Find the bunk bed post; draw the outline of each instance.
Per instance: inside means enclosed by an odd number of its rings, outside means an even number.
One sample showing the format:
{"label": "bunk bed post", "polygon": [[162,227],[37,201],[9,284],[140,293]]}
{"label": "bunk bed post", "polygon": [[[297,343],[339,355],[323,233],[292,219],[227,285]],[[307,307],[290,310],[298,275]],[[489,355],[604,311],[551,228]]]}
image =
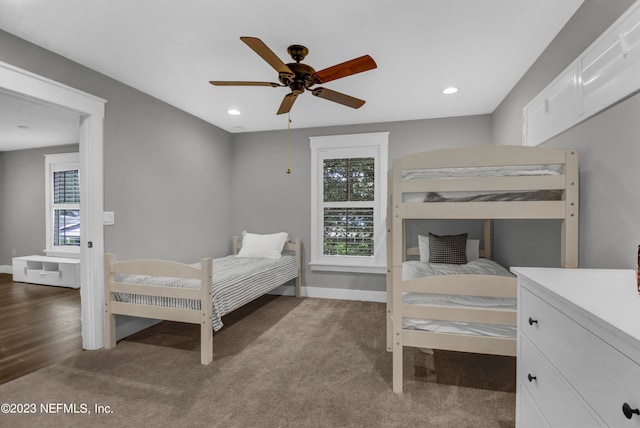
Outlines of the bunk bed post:
{"label": "bunk bed post", "polygon": [[104,321],[104,347],[108,349],[116,346],[116,315],[112,314],[111,305],[112,298],[111,293],[111,284],[113,281],[113,276],[112,267],[116,260],[115,255],[110,253],[104,253],[104,302],[105,306]]}
{"label": "bunk bed post", "polygon": [[484,254],[484,258],[488,259],[492,259],[492,243],[491,230],[492,226],[491,219],[483,219],[483,236],[484,244],[483,248]]}
{"label": "bunk bed post", "polygon": [[205,258],[201,260],[201,285],[200,289],[201,297],[200,297],[202,317],[201,326],[201,364],[206,365],[210,364],[213,359],[213,336],[212,313],[212,291],[213,287],[212,272],[212,258]]}
{"label": "bunk bed post", "polygon": [[561,267],[568,268],[578,268],[578,245],[579,223],[579,182],[578,151],[573,149],[565,151],[565,176],[567,181],[565,189],[565,216],[562,223],[561,242]]}
{"label": "bunk bed post", "polygon": [[402,315],[402,286],[401,282],[402,274],[402,267],[393,266],[393,276],[401,279],[396,280],[394,286],[393,317],[392,321],[393,327],[392,345],[393,355],[392,362],[393,368],[392,375],[393,391],[396,393],[402,393],[403,387],[403,354],[404,348],[402,334],[402,324],[403,320]]}
{"label": "bunk bed post", "polygon": [[388,180],[387,211],[387,215],[385,224],[386,228],[387,238],[386,244],[387,248],[387,266],[386,289],[387,293],[386,312],[387,351],[392,352],[392,322],[393,286],[393,278],[392,271],[393,263],[392,228],[392,210],[393,204],[392,173],[393,169],[388,171]]}
{"label": "bunk bed post", "polygon": [[403,284],[402,265],[406,257],[406,234],[402,200],[403,191],[402,186],[402,174],[403,166],[401,161],[395,161],[393,165],[392,180],[393,180],[392,223],[392,229],[394,232],[392,238],[392,300],[391,304],[392,310],[391,315],[392,333],[391,342],[392,340],[393,382],[393,391],[397,393],[402,393],[403,385],[403,354],[404,348],[402,334],[403,336],[402,299]]}
{"label": "bunk bed post", "polygon": [[295,258],[297,263],[298,269],[298,274],[295,280],[295,297],[302,297],[302,293],[301,289],[302,285],[302,246],[300,238],[295,238]]}
{"label": "bunk bed post", "polygon": [[233,255],[237,255],[239,250],[239,237],[237,236],[233,236],[232,239],[232,253]]}

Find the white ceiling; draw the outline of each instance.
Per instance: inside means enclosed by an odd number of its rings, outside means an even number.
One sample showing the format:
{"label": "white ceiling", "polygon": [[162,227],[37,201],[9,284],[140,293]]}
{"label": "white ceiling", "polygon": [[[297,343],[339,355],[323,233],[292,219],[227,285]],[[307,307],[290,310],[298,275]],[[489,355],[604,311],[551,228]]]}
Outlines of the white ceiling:
{"label": "white ceiling", "polygon": [[[322,2],[272,0],[268,2],[245,0],[90,0],[0,0],[0,28],[136,88],[233,133],[283,129],[287,127],[287,116],[275,114],[288,88],[254,87],[213,87],[208,80],[277,81],[277,73],[238,38],[246,35],[260,38],[285,62],[292,62],[285,49],[292,44],[303,44],[310,50],[304,62],[319,70],[367,54],[377,62],[377,69],[323,84],[329,88],[367,101],[362,108],[355,110],[305,93],[299,97],[291,112],[292,127],[299,128],[460,116],[492,113],[584,0],[326,0]],[[458,94],[446,96],[440,92],[450,84],[460,87]],[[243,113],[239,116],[230,116],[225,111],[235,107]]]}
{"label": "white ceiling", "polygon": [[73,113],[37,102],[5,93],[0,92],[0,152],[50,146],[78,143],[80,118],[78,114]]}

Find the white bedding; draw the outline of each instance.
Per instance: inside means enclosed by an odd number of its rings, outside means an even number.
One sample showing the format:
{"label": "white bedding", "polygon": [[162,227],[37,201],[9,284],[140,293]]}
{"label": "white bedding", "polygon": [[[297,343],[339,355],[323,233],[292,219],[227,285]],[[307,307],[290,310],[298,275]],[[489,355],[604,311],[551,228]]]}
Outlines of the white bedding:
{"label": "white bedding", "polygon": [[[479,177],[522,176],[542,176],[559,175],[562,171],[562,165],[558,164],[550,165],[499,166],[477,167],[443,168],[415,169],[402,170],[402,178],[406,180],[421,179]],[[557,200],[562,199],[562,191],[547,191],[530,190],[526,191],[518,190],[508,190],[506,191],[470,191],[440,192],[409,192],[402,195],[403,203],[436,202],[460,202],[483,201],[519,201],[542,200]]]}
{"label": "white bedding", "polygon": [[[221,317],[262,295],[297,277],[298,273],[297,262],[293,256],[283,255],[280,259],[248,258],[237,257],[232,255],[213,260],[213,325],[215,332],[223,327]],[[124,293],[114,293],[117,301],[132,303],[199,310],[200,302],[196,300],[135,295]],[[172,287],[196,289],[200,287],[200,280],[194,280],[136,275],[129,275],[124,278],[117,278],[123,282],[164,287]],[[199,269],[201,263],[191,265]]]}
{"label": "white bedding", "polygon": [[410,318],[403,318],[403,328],[408,329],[418,330],[442,333],[464,334],[469,335],[496,337],[502,337],[515,338],[517,330],[515,326],[508,326],[492,324],[470,323],[452,321],[436,320],[421,320]]}
{"label": "white bedding", "polygon": [[[427,276],[459,274],[484,274],[513,277],[509,271],[492,260],[481,258],[462,265],[440,264],[433,264],[416,261],[408,261],[403,264],[403,280]],[[403,328],[448,333],[455,333],[499,337],[516,337],[516,327],[499,325],[410,318],[403,318]],[[403,293],[403,304],[428,304],[446,306],[465,306],[500,309],[517,309],[516,298],[490,297],[459,295],[412,293]]]}
{"label": "white bedding", "polygon": [[476,167],[442,168],[416,169],[402,170],[402,178],[407,180],[414,179],[445,178],[476,177],[499,176],[519,176],[552,175],[559,175],[562,170],[562,165],[557,164],[551,165],[496,166]]}
{"label": "white bedding", "polygon": [[559,189],[554,190],[537,190],[515,191],[464,191],[442,192],[411,192],[403,193],[402,198],[403,203],[440,202],[477,202],[516,201],[547,201],[562,200],[563,191]]}
{"label": "white bedding", "polygon": [[492,260],[480,258],[462,265],[442,264],[433,264],[416,261],[408,261],[403,264],[403,280],[406,280],[419,277],[452,274],[484,274],[506,276],[511,277],[515,276],[505,268]]}

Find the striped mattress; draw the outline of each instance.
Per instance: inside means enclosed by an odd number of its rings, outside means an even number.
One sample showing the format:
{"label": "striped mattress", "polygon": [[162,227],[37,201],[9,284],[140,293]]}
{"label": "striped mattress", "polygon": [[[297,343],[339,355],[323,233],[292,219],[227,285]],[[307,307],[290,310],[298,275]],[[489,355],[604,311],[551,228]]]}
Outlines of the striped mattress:
{"label": "striped mattress", "polygon": [[[213,327],[216,332],[224,326],[221,317],[297,277],[298,273],[297,262],[293,256],[285,255],[278,259],[249,258],[237,257],[233,255],[213,260]],[[114,293],[115,300],[120,302],[185,309],[200,310],[200,301],[189,299],[137,295],[125,293]],[[196,289],[200,287],[200,280],[161,277],[140,275],[127,275],[116,279],[121,282],[164,287],[187,288]],[[190,266],[200,268],[200,262]]]}

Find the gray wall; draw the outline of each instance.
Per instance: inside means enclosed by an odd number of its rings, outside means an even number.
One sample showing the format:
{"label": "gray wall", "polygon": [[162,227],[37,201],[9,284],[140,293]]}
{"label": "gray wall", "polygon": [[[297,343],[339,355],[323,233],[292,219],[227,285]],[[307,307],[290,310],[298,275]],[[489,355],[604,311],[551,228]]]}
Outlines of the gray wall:
{"label": "gray wall", "polygon": [[[542,147],[577,148],[580,154],[580,267],[636,268],[637,246],[640,242],[640,199],[634,185],[640,180],[637,163],[640,156],[640,95],[635,95],[543,144]],[[586,0],[580,8],[493,114],[493,129],[495,144],[521,144],[522,122],[522,108],[576,58],[634,2],[630,0]],[[559,224],[553,224],[549,227],[532,222],[496,222],[494,237],[496,246],[496,257],[507,266],[557,266],[559,261]]]}
{"label": "gray wall", "polygon": [[2,202],[0,209],[0,265],[10,265],[14,249],[16,257],[34,254],[44,255],[43,251],[46,247],[45,200],[45,154],[77,152],[80,147],[76,144],[61,146],[4,152],[0,158],[0,194]]}
{"label": "gray wall", "polygon": [[[413,153],[447,147],[456,147],[491,143],[491,117],[487,115],[465,117],[333,127],[301,129],[293,129],[291,133],[292,151],[292,175],[285,174],[287,166],[287,131],[277,131],[234,134],[232,150],[232,190],[231,204],[233,216],[232,228],[237,235],[244,229],[258,233],[286,231],[293,237],[301,237],[305,246],[305,262],[304,285],[314,287],[341,288],[359,290],[385,291],[385,276],[370,274],[312,273],[307,266],[310,255],[310,167],[311,157],[309,137],[316,136],[381,132],[389,132],[389,160]],[[441,225],[432,227],[442,230]]]}
{"label": "gray wall", "polygon": [[230,194],[231,135],[220,129],[139,91],[0,30],[0,60],[108,100],[106,106],[104,150],[104,206],[106,211],[115,211],[116,225],[105,227],[105,250],[116,253],[120,259],[143,257],[169,258],[180,261],[193,261],[205,256],[222,256],[230,251],[230,235],[231,211],[229,206]]}

